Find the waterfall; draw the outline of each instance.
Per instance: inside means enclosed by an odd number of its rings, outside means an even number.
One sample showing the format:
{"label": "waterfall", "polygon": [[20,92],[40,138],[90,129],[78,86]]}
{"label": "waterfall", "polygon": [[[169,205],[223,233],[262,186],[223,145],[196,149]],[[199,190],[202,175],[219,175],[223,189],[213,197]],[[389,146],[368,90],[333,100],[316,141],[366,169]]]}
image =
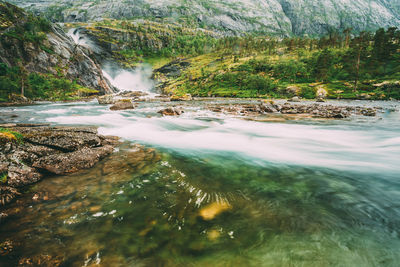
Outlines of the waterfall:
{"label": "waterfall", "polygon": [[120,68],[117,64],[108,62],[102,66],[103,71],[103,75],[110,81],[113,86],[117,88],[121,91],[136,91],[151,92],[154,87],[154,83],[151,77],[152,73],[152,69],[150,65],[143,64],[139,66],[133,70],[128,70]]}
{"label": "waterfall", "polygon": [[[111,61],[107,61],[102,64],[102,69],[104,77],[109,80],[112,85],[120,91],[141,91],[150,93],[154,87],[154,82],[151,78],[152,73],[152,69],[150,65],[143,64],[139,66],[134,70],[130,70],[122,68],[116,63]],[[76,28],[69,29],[67,34],[73,39],[76,44],[90,49],[96,53],[100,54],[105,51],[89,38],[81,33],[82,29]]]}

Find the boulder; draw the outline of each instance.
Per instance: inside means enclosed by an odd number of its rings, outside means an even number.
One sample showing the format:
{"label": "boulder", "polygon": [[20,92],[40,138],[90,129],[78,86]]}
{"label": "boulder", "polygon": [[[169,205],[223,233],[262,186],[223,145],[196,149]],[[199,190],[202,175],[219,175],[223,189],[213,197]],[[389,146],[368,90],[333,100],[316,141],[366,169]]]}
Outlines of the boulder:
{"label": "boulder", "polygon": [[275,106],[274,107],[273,103],[267,102],[263,103],[262,102],[259,106],[259,109],[264,112],[267,113],[273,113],[277,112],[277,110]]}
{"label": "boulder", "polygon": [[98,103],[101,104],[113,104],[114,102],[114,95],[110,94],[106,95],[105,95],[97,97]]}
{"label": "boulder", "polygon": [[193,100],[192,96],[190,94],[186,94],[182,96],[176,95],[171,96],[170,99],[172,101],[189,101]]}
{"label": "boulder", "polygon": [[[96,147],[101,145],[101,139],[97,134],[97,130],[92,128],[55,128],[43,127],[45,128],[40,128],[35,131],[29,131],[24,134],[24,139],[28,142],[37,146],[43,146],[47,147],[47,149],[51,148],[60,151],[66,152],[70,152],[75,151],[83,147]],[[35,148],[40,150],[40,148]],[[24,133],[24,130],[21,131]]]}
{"label": "boulder", "polygon": [[122,110],[134,109],[135,107],[131,100],[129,99],[121,99],[123,100],[118,100],[114,105],[110,107],[110,111],[111,110],[115,111]]}
{"label": "boulder", "polygon": [[178,116],[185,112],[182,109],[174,107],[168,107],[168,108],[160,110],[159,112],[158,110],[158,113],[163,115],[164,116]]}

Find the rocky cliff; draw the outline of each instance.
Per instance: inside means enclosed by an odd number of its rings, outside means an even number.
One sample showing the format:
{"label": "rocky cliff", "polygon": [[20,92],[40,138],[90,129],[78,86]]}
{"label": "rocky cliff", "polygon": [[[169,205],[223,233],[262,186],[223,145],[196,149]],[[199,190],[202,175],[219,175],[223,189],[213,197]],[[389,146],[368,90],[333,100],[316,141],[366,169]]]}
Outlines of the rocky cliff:
{"label": "rocky cliff", "polygon": [[293,34],[300,35],[319,35],[328,33],[333,29],[341,30],[352,27],[355,31],[374,30],[379,27],[400,26],[400,2],[396,0],[281,0],[188,0],[134,0],[116,1],[106,0],[86,1],[80,0],[76,1],[66,0],[11,0],[15,3],[38,13],[44,13],[49,17],[56,21],[74,22],[95,21],[104,18],[112,18],[116,19],[147,18],[184,22],[228,33],[258,32],[275,33],[281,35],[289,35]]}
{"label": "rocky cliff", "polygon": [[104,78],[100,66],[89,50],[76,45],[71,38],[66,35],[62,29],[55,25],[49,24],[41,20],[37,20],[34,16],[28,14],[21,9],[0,0],[0,62],[10,67],[17,66],[21,68],[27,73],[36,73],[56,75],[72,81],[76,81],[80,85],[97,90],[101,93],[110,93],[115,90],[111,85],[108,80]]}

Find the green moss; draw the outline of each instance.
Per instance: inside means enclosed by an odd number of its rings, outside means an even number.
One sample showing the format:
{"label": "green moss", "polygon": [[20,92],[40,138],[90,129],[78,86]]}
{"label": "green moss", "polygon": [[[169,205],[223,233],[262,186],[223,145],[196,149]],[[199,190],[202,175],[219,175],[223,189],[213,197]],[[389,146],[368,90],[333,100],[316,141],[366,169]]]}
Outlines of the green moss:
{"label": "green moss", "polygon": [[9,138],[15,140],[19,143],[23,143],[24,138],[22,134],[18,132],[10,130],[11,129],[1,128],[0,129],[0,133],[4,134]]}
{"label": "green moss", "polygon": [[8,173],[6,172],[1,174],[0,175],[0,184],[6,184],[8,179]]}

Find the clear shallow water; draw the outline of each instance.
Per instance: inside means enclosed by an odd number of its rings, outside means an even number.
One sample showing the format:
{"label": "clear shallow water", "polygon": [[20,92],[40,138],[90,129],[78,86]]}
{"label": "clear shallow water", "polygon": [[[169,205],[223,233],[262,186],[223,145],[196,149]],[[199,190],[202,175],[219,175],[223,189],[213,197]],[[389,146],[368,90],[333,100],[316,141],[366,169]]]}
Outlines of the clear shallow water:
{"label": "clear shallow water", "polygon": [[0,263],[15,263],[22,256],[36,258],[40,255],[50,255],[52,260],[62,262],[64,266],[81,266],[99,263],[104,266],[286,266],[377,266],[396,266],[400,258],[400,242],[398,229],[400,225],[400,114],[389,110],[400,106],[390,102],[372,103],[356,102],[357,105],[382,105],[386,110],[376,118],[356,117],[346,120],[310,121],[290,121],[283,123],[256,122],[215,114],[202,108],[209,103],[198,102],[184,106],[184,116],[162,118],[155,113],[161,108],[159,103],[143,103],[134,111],[110,112],[106,107],[91,103],[50,104],[16,108],[3,108],[0,112],[18,114],[13,120],[21,122],[50,122],[56,124],[98,125],[100,133],[117,135],[130,142],[140,143],[155,150],[132,148],[128,143],[122,146],[119,152],[90,170],[66,177],[49,178],[34,186],[32,191],[48,197],[44,201],[33,202],[29,194],[25,197],[26,207],[16,213],[0,228],[0,238],[13,240],[17,244],[14,254],[0,258]]}

